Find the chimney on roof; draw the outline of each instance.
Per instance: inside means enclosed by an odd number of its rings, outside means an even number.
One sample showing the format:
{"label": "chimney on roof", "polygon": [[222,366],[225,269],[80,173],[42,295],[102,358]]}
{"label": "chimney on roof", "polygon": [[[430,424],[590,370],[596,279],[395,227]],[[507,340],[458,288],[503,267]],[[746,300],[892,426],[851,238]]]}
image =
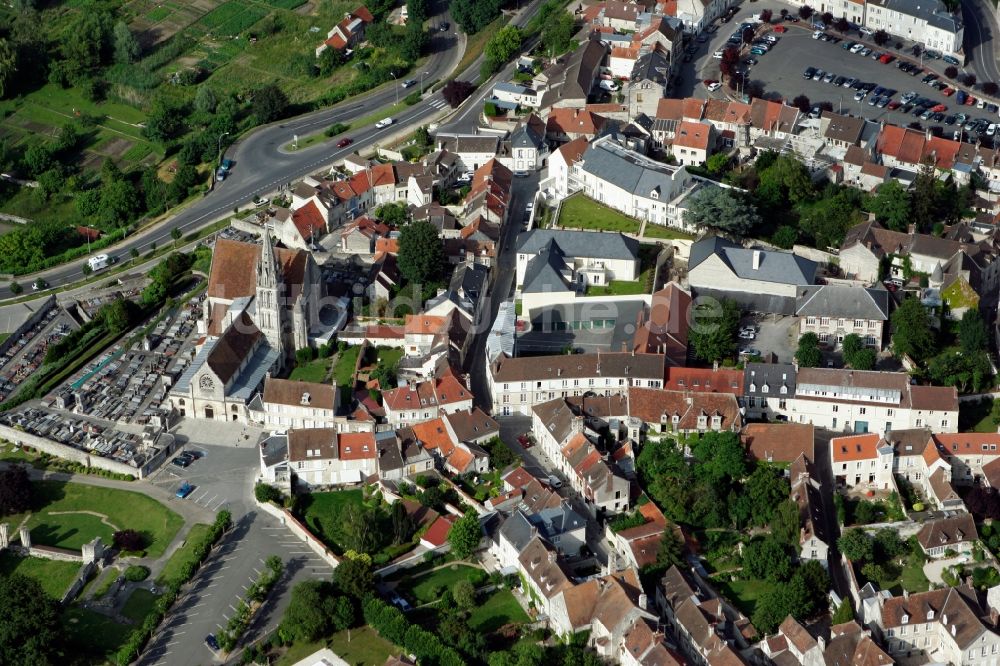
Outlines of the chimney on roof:
{"label": "chimney on roof", "polygon": [[639,595],[638,602],[639,607],[643,610],[647,610],[648,604],[648,598],[647,594],[643,593]]}
{"label": "chimney on roof", "polygon": [[957,633],[956,626],[957,625],[953,624],[951,626],[951,634],[954,638],[955,637]]}
{"label": "chimney on roof", "polygon": [[548,560],[551,564],[556,562],[557,554],[555,551],[548,551]]}
{"label": "chimney on roof", "polygon": [[719,363],[718,360],[714,360],[716,361],[713,361],[713,372],[714,372],[718,371],[719,367]]}
{"label": "chimney on roof", "polygon": [[761,258],[761,251],[754,249],[753,252],[752,266],[753,270],[759,270],[760,266]]}

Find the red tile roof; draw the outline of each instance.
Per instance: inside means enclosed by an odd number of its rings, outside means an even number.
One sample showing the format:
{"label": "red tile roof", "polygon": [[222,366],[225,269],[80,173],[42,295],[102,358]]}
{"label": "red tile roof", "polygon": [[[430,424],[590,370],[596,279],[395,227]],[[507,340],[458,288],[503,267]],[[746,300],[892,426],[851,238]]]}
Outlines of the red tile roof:
{"label": "red tile roof", "polygon": [[447,541],[454,519],[449,516],[440,516],[424,534],[421,538],[421,542],[425,542],[432,548],[436,548],[444,545]]}
{"label": "red tile roof", "polygon": [[688,391],[700,393],[729,393],[739,396],[743,396],[743,371],[732,369],[721,368],[717,369],[705,368],[672,367],[667,369],[664,388],[669,390]]}
{"label": "red tile roof", "polygon": [[701,150],[708,150],[711,130],[711,125],[706,123],[687,121],[685,120],[680,123],[676,130],[673,141],[673,145]]}
{"label": "red tile roof", "polygon": [[377,448],[375,444],[374,434],[370,432],[359,432],[355,433],[342,433],[338,435],[339,453],[340,460],[352,460],[375,459],[377,452]]}
{"label": "red tile roof", "polygon": [[875,433],[841,437],[832,439],[830,444],[834,462],[843,462],[874,459],[877,455],[877,448],[881,437]]}
{"label": "red tile roof", "polygon": [[321,235],[326,226],[326,221],[315,200],[311,200],[306,205],[295,210],[292,214],[292,221],[298,231],[304,240],[309,241],[315,236]]}

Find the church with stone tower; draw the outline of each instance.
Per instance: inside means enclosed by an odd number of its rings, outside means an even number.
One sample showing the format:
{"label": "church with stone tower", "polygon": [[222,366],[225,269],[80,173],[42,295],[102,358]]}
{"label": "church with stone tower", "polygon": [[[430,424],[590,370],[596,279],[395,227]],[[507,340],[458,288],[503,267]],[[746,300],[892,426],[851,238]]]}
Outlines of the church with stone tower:
{"label": "church with stone tower", "polygon": [[181,416],[247,423],[249,404],[260,392],[264,378],[281,374],[293,360],[295,350],[311,344],[310,327],[317,321],[324,290],[320,270],[309,252],[275,247],[268,233],[264,233],[261,244],[221,239],[216,241],[200,330],[203,335],[194,357],[169,392],[168,400],[174,411]]}

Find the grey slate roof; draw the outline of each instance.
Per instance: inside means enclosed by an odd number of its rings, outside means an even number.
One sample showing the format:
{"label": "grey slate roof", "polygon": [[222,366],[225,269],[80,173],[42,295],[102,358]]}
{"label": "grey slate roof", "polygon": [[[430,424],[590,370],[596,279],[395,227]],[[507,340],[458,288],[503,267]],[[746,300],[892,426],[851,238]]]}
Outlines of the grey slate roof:
{"label": "grey slate roof", "polygon": [[539,149],[543,144],[544,140],[544,136],[540,136],[529,123],[520,123],[511,134],[510,140],[512,147],[516,147],[525,148],[529,147]]}
{"label": "grey slate roof", "polygon": [[628,192],[648,196],[654,191],[673,193],[673,178],[681,168],[650,160],[617,144],[610,139],[598,141],[590,145],[581,157],[580,168],[587,172]]}
{"label": "grey slate roof", "polygon": [[514,94],[527,94],[533,92],[531,89],[526,86],[516,84],[507,82],[502,82],[495,85],[493,89]]}
{"label": "grey slate roof", "polygon": [[633,81],[650,80],[664,85],[666,81],[666,75],[670,68],[669,59],[665,54],[659,51],[650,51],[639,57],[634,65],[631,77]]}
{"label": "grey slate roof", "polygon": [[500,534],[519,552],[523,550],[534,536],[534,527],[522,511],[516,511],[504,521],[500,528]]}
{"label": "grey slate roof", "polygon": [[951,14],[940,0],[870,0],[873,4],[926,21],[928,25],[947,31],[954,32],[961,30],[963,26],[961,13]]}
{"label": "grey slate roof", "polygon": [[624,260],[637,259],[639,244],[636,240],[617,233],[551,229],[534,229],[518,236],[517,252],[523,254],[536,254],[542,251],[552,240],[563,256],[574,257],[585,257]]}
{"label": "grey slate roof", "polygon": [[[813,284],[818,267],[816,262],[785,252],[748,249],[718,236],[708,236],[694,243],[691,248],[688,267],[690,271],[714,254],[719,256],[738,278],[805,286]],[[760,252],[760,261],[758,270],[753,268],[754,252]]]}
{"label": "grey slate roof", "polygon": [[561,272],[566,269],[566,264],[558,247],[551,240],[546,247],[528,262],[525,272],[522,293],[534,293],[564,291],[570,290]]}
{"label": "grey slate roof", "polygon": [[[790,364],[747,363],[744,370],[744,395],[770,397],[785,395],[790,397],[794,396],[796,387],[796,370],[794,365]],[[780,389],[784,385],[787,389],[786,393],[781,393]],[[768,389],[766,393],[762,391],[763,385],[767,385]],[[751,385],[755,387],[753,391],[749,390]]]}
{"label": "grey slate roof", "polygon": [[848,319],[887,320],[889,311],[889,293],[884,289],[855,287],[843,285],[819,285],[800,289],[796,307],[796,316],[807,316],[834,317]]}

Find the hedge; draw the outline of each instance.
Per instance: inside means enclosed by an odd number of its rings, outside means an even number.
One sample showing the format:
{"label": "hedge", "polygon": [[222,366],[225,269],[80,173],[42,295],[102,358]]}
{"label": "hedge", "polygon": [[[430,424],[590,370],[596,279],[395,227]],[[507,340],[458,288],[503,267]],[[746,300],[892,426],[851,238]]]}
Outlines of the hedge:
{"label": "hedge", "polygon": [[399,609],[374,596],[368,596],[363,603],[363,613],[365,621],[383,638],[397,645],[404,647],[406,651],[416,656],[419,664],[435,664],[441,666],[462,666],[465,662],[458,652],[444,644],[437,636],[417,625],[411,624]]}

